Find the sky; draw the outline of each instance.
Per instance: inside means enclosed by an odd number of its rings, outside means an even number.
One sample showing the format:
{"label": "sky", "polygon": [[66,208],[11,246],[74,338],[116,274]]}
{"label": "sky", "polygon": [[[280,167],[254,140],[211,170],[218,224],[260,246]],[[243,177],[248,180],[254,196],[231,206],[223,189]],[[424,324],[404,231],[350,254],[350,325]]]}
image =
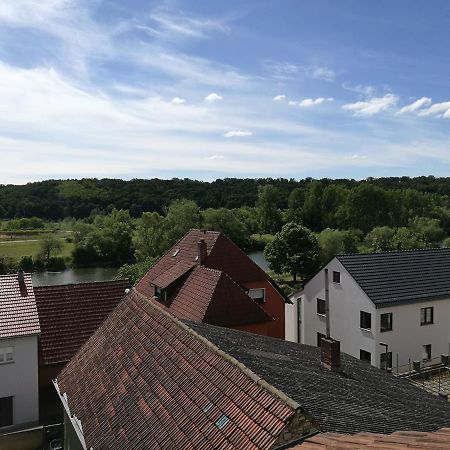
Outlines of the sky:
{"label": "sky", "polygon": [[450,175],[450,2],[444,0],[178,0],[0,0],[0,184],[18,184],[47,179],[95,177],[104,178],[190,178],[209,180],[226,177],[351,178],[433,175]]}

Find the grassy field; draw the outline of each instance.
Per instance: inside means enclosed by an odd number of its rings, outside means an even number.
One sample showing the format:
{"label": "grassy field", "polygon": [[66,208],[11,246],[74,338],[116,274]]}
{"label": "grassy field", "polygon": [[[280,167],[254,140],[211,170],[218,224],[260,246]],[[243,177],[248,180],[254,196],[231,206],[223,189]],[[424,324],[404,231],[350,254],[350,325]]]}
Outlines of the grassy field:
{"label": "grassy field", "polygon": [[[6,240],[0,241],[0,256],[4,256],[13,258],[17,260],[20,260],[22,256],[31,256],[35,257],[38,255],[40,248],[40,239],[28,240],[23,241],[22,239],[18,240]],[[73,243],[68,243],[63,239],[60,240],[63,242],[63,248],[61,252],[52,256],[58,256],[65,257],[70,256],[74,245]]]}

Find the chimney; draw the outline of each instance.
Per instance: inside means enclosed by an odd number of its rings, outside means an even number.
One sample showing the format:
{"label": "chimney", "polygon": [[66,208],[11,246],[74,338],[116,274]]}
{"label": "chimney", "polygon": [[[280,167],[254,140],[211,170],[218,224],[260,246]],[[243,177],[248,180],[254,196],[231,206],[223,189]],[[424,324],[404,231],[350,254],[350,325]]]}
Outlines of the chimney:
{"label": "chimney", "polygon": [[203,266],[206,260],[207,256],[207,247],[206,243],[204,239],[200,239],[200,240],[198,243],[198,265]]}
{"label": "chimney", "polygon": [[323,366],[332,371],[340,371],[340,342],[335,340],[331,338],[323,338],[321,341],[321,361]]}
{"label": "chimney", "polygon": [[25,282],[24,272],[21,269],[18,273],[17,277],[20,291],[22,297],[24,297],[28,296],[27,288]]}

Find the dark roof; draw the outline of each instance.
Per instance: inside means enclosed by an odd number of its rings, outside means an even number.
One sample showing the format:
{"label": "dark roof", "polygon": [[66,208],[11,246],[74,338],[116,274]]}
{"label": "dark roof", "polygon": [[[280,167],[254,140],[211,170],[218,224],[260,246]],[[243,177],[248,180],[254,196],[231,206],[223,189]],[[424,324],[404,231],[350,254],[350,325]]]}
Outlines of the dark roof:
{"label": "dark roof", "polygon": [[[173,314],[181,319],[200,321],[223,326],[234,326],[265,322],[274,320],[241,288],[245,282],[263,280],[271,281],[267,274],[230,240],[222,233],[213,231],[191,230],[151,267],[135,288],[152,301],[158,301],[154,299],[155,286],[167,290],[168,298],[164,305]],[[198,242],[203,239],[206,243],[207,257],[203,267],[197,264]]]}
{"label": "dark roof", "polygon": [[20,287],[17,274],[10,275],[4,275],[0,276],[0,338],[6,338],[31,335],[40,333],[40,329],[35,297],[33,292],[32,279],[30,274],[24,274],[24,286]]}
{"label": "dark roof", "polygon": [[322,431],[330,431],[342,433],[370,432],[377,433],[391,433],[398,430],[432,431],[450,425],[450,404],[433,396],[403,380],[388,374],[370,365],[345,354],[341,354],[343,373],[333,372],[321,366],[320,349],[314,347],[200,323],[188,322],[189,326],[216,345],[223,351],[234,357],[254,372],[298,403],[312,415]]}
{"label": "dark roof", "polygon": [[373,302],[375,305],[384,306],[388,304],[394,304],[421,300],[445,298],[450,296],[450,248],[441,248],[437,249],[429,249],[362,254],[339,255],[337,258]]}
{"label": "dark roof", "polygon": [[[221,353],[213,345],[133,289],[108,317],[94,334],[61,372],[57,381],[60,393],[66,393],[71,414],[75,414],[81,422],[86,445],[98,450],[151,449],[194,449],[199,450],[270,449],[295,412],[296,404],[287,401],[260,384],[256,376],[252,376],[228,356]],[[224,421],[223,429],[218,426],[221,417]]]}
{"label": "dark roof", "polygon": [[40,348],[43,364],[59,363],[68,361],[95,331],[106,317],[117,305],[125,295],[125,289],[130,287],[128,280],[111,281],[34,287],[34,290],[42,333],[40,339]]}
{"label": "dark roof", "polygon": [[432,449],[441,450],[450,450],[450,428],[443,428],[437,431],[425,433],[421,432],[407,431],[398,431],[388,435],[364,433],[349,436],[341,434],[331,433],[320,434],[306,440],[304,443],[290,449],[293,450],[326,450],[349,449],[368,449],[401,450],[405,449],[428,450]]}

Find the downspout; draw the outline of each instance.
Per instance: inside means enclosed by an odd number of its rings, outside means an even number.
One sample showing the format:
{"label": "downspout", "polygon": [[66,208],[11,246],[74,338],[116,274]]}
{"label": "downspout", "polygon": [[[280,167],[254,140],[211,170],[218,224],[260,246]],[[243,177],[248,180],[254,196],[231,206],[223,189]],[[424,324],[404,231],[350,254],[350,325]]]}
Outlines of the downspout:
{"label": "downspout", "polygon": [[325,304],[326,324],[326,335],[327,339],[330,339],[330,324],[329,303],[329,278],[328,269],[326,268],[324,272],[325,272]]}
{"label": "downspout", "polygon": [[300,324],[301,314],[301,297],[297,299],[297,341],[300,345],[301,341],[301,328]]}

